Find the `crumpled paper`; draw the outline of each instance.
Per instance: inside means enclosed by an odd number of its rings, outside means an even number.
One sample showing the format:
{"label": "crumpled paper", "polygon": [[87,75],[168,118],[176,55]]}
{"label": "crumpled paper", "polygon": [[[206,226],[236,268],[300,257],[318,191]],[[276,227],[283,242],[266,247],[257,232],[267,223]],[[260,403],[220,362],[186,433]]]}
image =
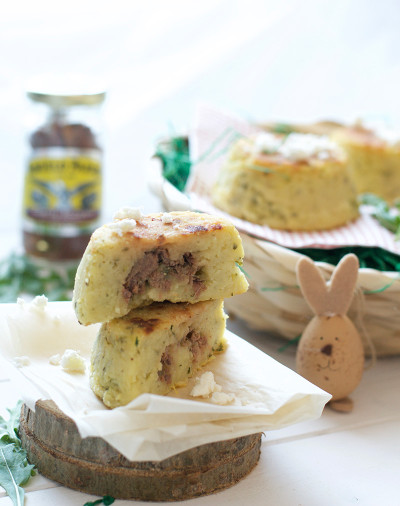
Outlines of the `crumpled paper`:
{"label": "crumpled paper", "polygon": [[395,240],[393,233],[383,227],[371,216],[368,206],[360,206],[360,217],[347,225],[324,231],[296,232],[274,229],[264,225],[255,224],[228,214],[218,208],[212,203],[210,195],[211,189],[217,178],[219,171],[227,156],[230,147],[240,136],[247,136],[260,132],[261,128],[250,122],[219,110],[211,106],[199,103],[190,134],[190,147],[192,163],[191,173],[185,191],[189,195],[191,208],[227,218],[240,230],[258,238],[271,241],[287,248],[331,248],[349,246],[379,247],[400,255],[400,242]]}
{"label": "crumpled paper", "polygon": [[[53,400],[64,413],[74,420],[82,437],[100,436],[127,458],[133,461],[153,460],[157,461],[202,444],[284,427],[291,424],[319,417],[330,395],[323,391],[239,337],[227,331],[228,347],[226,352],[219,355],[204,367],[204,371],[212,371],[223,392],[235,394],[234,403],[227,405],[215,405],[208,399],[195,399],[189,395],[196,379],[191,379],[186,387],[179,388],[167,396],[143,394],[127,405],[110,410],[92,393],[89,384],[89,370],[90,350],[98,329],[98,325],[83,327],[77,321],[70,302],[53,302],[45,304],[34,303],[0,304],[0,347],[3,357],[14,364],[16,357],[26,357],[26,365],[15,367],[15,377],[24,402],[33,410],[38,399]],[[50,365],[49,358],[56,354],[63,354],[66,349],[78,350],[87,362],[86,373],[68,373],[59,365]]]}

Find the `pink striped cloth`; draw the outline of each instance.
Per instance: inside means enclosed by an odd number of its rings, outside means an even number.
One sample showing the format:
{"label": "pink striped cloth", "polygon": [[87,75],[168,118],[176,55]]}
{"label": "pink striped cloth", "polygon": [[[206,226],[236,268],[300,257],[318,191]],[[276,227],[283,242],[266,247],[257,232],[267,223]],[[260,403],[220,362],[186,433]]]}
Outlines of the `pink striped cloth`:
{"label": "pink striped cloth", "polygon": [[187,192],[195,209],[213,214],[224,216],[232,221],[238,229],[256,237],[273,242],[288,248],[301,248],[305,247],[324,248],[330,248],[348,246],[356,246],[379,247],[400,255],[400,241],[396,242],[393,234],[379,224],[369,213],[367,207],[362,206],[360,218],[349,224],[329,231],[301,232],[289,232],[251,223],[228,214],[215,207],[211,202],[209,197],[210,189],[214,182],[231,143],[242,135],[249,135],[257,132],[258,128],[250,123],[205,105],[200,105],[197,111],[194,125],[190,137],[191,156],[193,164],[190,178],[187,185]]}

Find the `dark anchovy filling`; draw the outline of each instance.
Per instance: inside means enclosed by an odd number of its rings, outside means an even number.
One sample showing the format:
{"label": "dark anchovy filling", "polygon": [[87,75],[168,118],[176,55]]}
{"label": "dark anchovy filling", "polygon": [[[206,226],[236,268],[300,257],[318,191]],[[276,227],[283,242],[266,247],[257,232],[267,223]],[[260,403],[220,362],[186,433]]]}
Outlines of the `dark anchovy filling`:
{"label": "dark anchovy filling", "polygon": [[161,358],[161,362],[162,368],[158,373],[159,379],[164,382],[168,384],[171,383],[171,374],[172,358],[170,354],[171,349],[172,345],[169,345],[165,350]]}
{"label": "dark anchovy filling", "polygon": [[170,260],[169,251],[165,248],[158,248],[145,253],[142,259],[136,262],[132,268],[125,281],[124,286],[127,298],[129,298],[134,294],[140,294],[144,293],[147,287],[159,288],[163,291],[169,291],[172,281],[186,281],[193,287],[196,298],[205,288],[205,282],[198,277],[199,268],[193,256],[190,252],[184,253],[179,260]]}
{"label": "dark anchovy filling", "polygon": [[181,340],[180,344],[184,346],[188,346],[190,351],[193,356],[193,360],[196,361],[198,356],[203,348],[207,345],[207,338],[203,335],[198,332],[192,330]]}
{"label": "dark anchovy filling", "polygon": [[[183,337],[179,343],[180,346],[184,346],[188,347],[192,355],[193,362],[197,361],[202,350],[207,344],[207,339],[205,336],[194,330],[192,330],[184,337]],[[160,361],[163,368],[158,372],[159,379],[167,384],[171,383],[172,378],[171,371],[173,360],[172,353],[173,347],[178,345],[170,345],[166,347]]]}

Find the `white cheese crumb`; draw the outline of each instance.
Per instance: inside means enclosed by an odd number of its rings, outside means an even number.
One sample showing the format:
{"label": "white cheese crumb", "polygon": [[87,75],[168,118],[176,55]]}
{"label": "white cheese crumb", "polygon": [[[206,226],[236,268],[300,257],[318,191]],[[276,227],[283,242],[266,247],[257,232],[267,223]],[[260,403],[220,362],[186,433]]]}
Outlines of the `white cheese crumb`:
{"label": "white cheese crumb", "polygon": [[207,371],[200,376],[196,378],[196,383],[191,391],[190,395],[194,397],[202,397],[206,398],[210,396],[214,392],[221,391],[222,387],[216,384],[213,373],[211,371]]}
{"label": "white cheese crumb", "polygon": [[211,402],[215,404],[222,405],[226,405],[232,403],[235,399],[235,395],[231,393],[226,393],[217,391],[212,393],[211,398]]}
{"label": "white cheese crumb", "polygon": [[127,219],[125,218],[136,220],[140,220],[143,216],[141,210],[138,208],[125,207],[120,209],[115,213],[115,214],[113,218],[114,220]]}
{"label": "white cheese crumb", "polygon": [[266,132],[264,133],[260,133],[255,139],[255,147],[256,151],[261,152],[272,153],[277,152],[283,141],[283,139],[271,133]]}
{"label": "white cheese crumb", "polygon": [[168,213],[163,213],[161,217],[161,221],[165,224],[169,224],[173,223],[173,217]]}
{"label": "white cheese crumb", "polygon": [[80,355],[78,351],[70,349],[66,349],[61,359],[61,366],[64,370],[68,372],[72,372],[85,373],[86,367],[86,363],[84,358]]}
{"label": "white cheese crumb", "polygon": [[30,303],[29,308],[34,311],[40,314],[45,314],[48,303],[48,300],[46,296],[42,295],[40,296],[36,296]]}
{"label": "white cheese crumb", "polygon": [[211,371],[207,371],[200,376],[195,379],[196,383],[190,393],[191,396],[196,397],[209,398],[212,403],[220,405],[226,405],[232,403],[235,399],[235,395],[231,393],[226,393],[222,392],[222,387],[215,382],[214,376]]}
{"label": "white cheese crumb", "polygon": [[61,361],[61,355],[59,354],[55,354],[49,358],[49,363],[56,366],[60,365]]}
{"label": "white cheese crumb", "polygon": [[338,153],[338,147],[326,136],[321,136],[310,134],[293,133],[288,135],[279,150],[280,153],[291,160],[295,160],[306,159],[313,156],[319,156],[322,152],[326,155]]}
{"label": "white cheese crumb", "polygon": [[20,356],[18,357],[14,357],[13,361],[16,367],[20,368],[26,366],[30,365],[31,362],[30,361],[29,357],[25,356]]}
{"label": "white cheese crumb", "polygon": [[125,232],[132,231],[132,229],[136,226],[136,222],[134,219],[126,218],[125,218],[118,221],[109,224],[109,228],[116,232],[119,236],[122,236]]}
{"label": "white cheese crumb", "polygon": [[338,146],[327,137],[313,134],[292,133],[283,139],[272,134],[260,133],[255,139],[254,145],[256,152],[264,152],[281,154],[286,158],[294,161],[301,160],[316,156],[321,159],[325,159],[338,154],[339,150]]}

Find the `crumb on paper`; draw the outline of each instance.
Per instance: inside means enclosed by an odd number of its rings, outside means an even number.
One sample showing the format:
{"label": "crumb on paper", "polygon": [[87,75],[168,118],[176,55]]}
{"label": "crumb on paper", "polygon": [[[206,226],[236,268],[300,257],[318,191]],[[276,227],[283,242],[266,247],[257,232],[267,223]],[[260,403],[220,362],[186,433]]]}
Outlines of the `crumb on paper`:
{"label": "crumb on paper", "polygon": [[18,357],[14,357],[13,361],[16,367],[20,368],[26,366],[30,365],[31,362],[30,361],[29,357],[25,356],[16,356]]}
{"label": "crumb on paper", "polygon": [[196,397],[209,398],[211,402],[215,404],[224,405],[232,403],[235,399],[235,395],[231,393],[226,393],[222,392],[222,387],[216,383],[213,373],[211,371],[207,371],[200,376],[196,378],[196,382],[190,394],[191,396]]}
{"label": "crumb on paper", "polygon": [[190,395],[194,397],[201,397],[205,398],[209,397],[212,393],[216,391],[221,390],[220,386],[216,384],[213,373],[211,371],[207,371],[200,376],[195,379],[196,383],[191,391]]}
{"label": "crumb on paper", "polygon": [[61,359],[61,366],[65,371],[70,372],[85,373],[86,369],[86,363],[84,358],[80,355],[78,351],[70,349],[66,349]]}
{"label": "crumb on paper", "polygon": [[17,307],[22,310],[29,309],[29,310],[41,315],[45,315],[48,305],[48,298],[44,295],[40,295],[35,297],[30,301],[26,302],[24,298],[20,297],[17,298]]}
{"label": "crumb on paper", "polygon": [[219,391],[217,391],[212,393],[211,398],[211,402],[215,404],[222,405],[226,405],[232,403],[235,399],[235,395],[232,393],[226,393]]}
{"label": "crumb on paper", "polygon": [[30,302],[29,307],[30,309],[39,314],[40,314],[44,315],[46,311],[48,304],[48,300],[46,296],[44,295],[39,295],[41,296],[37,296]]}
{"label": "crumb on paper", "polygon": [[141,211],[140,208],[124,207],[123,207],[116,212],[113,218],[115,220],[121,220],[127,218],[134,220],[140,220],[143,216]]}
{"label": "crumb on paper", "polygon": [[49,363],[56,366],[60,365],[61,361],[61,355],[59,354],[55,354],[49,358]]}

